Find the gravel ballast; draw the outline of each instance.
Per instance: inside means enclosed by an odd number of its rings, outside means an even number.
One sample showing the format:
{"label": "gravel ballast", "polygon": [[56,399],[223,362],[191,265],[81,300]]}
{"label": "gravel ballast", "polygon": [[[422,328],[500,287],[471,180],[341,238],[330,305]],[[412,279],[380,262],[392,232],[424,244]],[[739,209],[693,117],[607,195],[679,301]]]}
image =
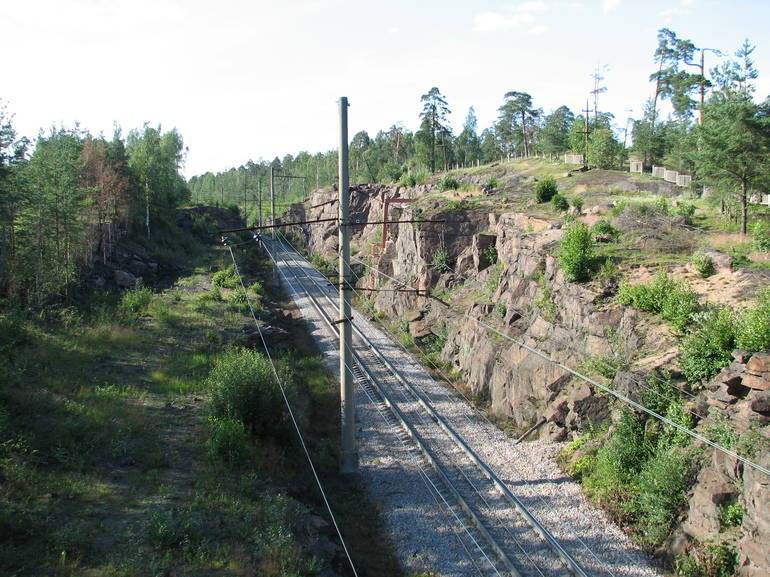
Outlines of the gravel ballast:
{"label": "gravel ballast", "polygon": [[[498,476],[571,556],[591,575],[646,577],[660,574],[649,557],[635,547],[620,529],[586,499],[578,483],[564,475],[554,459],[563,445],[541,440],[517,444],[497,427],[484,419],[464,399],[448,386],[433,379],[414,357],[405,351],[360,311],[354,311],[355,324],[433,408],[495,472]],[[380,413],[382,408],[370,400],[362,388],[356,394],[360,465],[360,474],[372,498],[379,502],[401,563],[408,574],[427,571],[449,576],[472,575],[479,573],[458,538],[462,528],[432,492],[420,471],[424,464],[405,448],[402,441]],[[522,545],[522,554],[512,559],[523,574],[568,575],[549,549],[538,545],[539,537],[521,521],[520,516],[495,495],[487,493],[495,533],[509,537]],[[309,325],[309,329],[328,361],[330,370],[338,370],[338,343],[292,274],[288,264],[273,250],[288,283],[291,296]],[[404,391],[393,388],[387,393],[406,412],[415,415],[413,425],[435,445],[438,455],[448,463],[454,449],[448,441],[430,429],[430,419],[419,417],[417,405]],[[302,259],[302,270],[331,291],[327,281]],[[336,293],[328,292],[330,296],[336,301]],[[469,484],[480,482],[470,478]]]}

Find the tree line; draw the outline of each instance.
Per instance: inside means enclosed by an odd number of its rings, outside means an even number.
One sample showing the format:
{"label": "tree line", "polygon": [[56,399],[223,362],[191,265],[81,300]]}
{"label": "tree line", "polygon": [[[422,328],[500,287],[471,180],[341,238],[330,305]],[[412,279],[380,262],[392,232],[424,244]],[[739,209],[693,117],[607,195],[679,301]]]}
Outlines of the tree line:
{"label": "tree line", "polygon": [[[646,101],[640,119],[629,118],[619,124],[611,113],[599,111],[599,95],[607,92],[601,67],[592,74],[595,83],[590,93],[594,109],[574,113],[566,104],[546,113],[526,91],[505,92],[495,123],[480,131],[474,107],[468,110],[461,130],[454,134],[449,119],[453,111],[438,87],[433,87],[420,97],[420,124],[415,132],[397,123],[373,136],[364,130],[353,135],[350,145],[351,183],[396,182],[408,175],[431,173],[454,167],[488,163],[510,155],[559,155],[569,152],[583,155],[588,166],[604,169],[622,169],[630,156],[642,161],[647,169],[656,164],[693,175],[694,187],[710,186],[713,194],[721,196],[723,211],[735,213],[746,229],[748,198],[752,190],[762,186],[768,173],[768,103],[754,103],[752,82],[758,75],[751,58],[754,47],[746,40],[731,59],[717,50],[698,48],[694,43],[665,28],[659,31],[650,79],[654,86],[654,95]],[[194,200],[239,205],[252,203],[258,187],[267,191],[267,169],[303,177],[276,185],[280,199],[287,201],[300,199],[312,188],[331,185],[336,181],[336,151],[312,154],[305,151],[269,161],[251,162],[223,173],[208,173],[191,178],[189,183]],[[705,55],[722,58],[721,63],[706,72]],[[672,112],[662,119],[661,106],[667,101]]]}
{"label": "tree line", "polygon": [[118,240],[127,235],[147,244],[156,232],[170,222],[175,208],[189,199],[189,189],[179,171],[183,163],[185,151],[182,137],[176,130],[166,131],[147,124],[124,137],[117,127],[111,139],[93,135],[79,128],[54,128],[40,132],[34,143],[25,137],[19,137],[13,125],[13,118],[4,104],[0,109],[0,299],[39,306],[54,298],[68,297],[97,261],[108,262]]}

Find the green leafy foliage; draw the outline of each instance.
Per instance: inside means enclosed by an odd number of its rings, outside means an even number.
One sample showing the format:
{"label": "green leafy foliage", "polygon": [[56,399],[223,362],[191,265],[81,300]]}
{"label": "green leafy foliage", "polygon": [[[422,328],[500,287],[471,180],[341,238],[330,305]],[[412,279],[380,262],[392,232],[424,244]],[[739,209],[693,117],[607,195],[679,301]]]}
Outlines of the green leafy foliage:
{"label": "green leafy foliage", "polygon": [[674,562],[674,567],[677,577],[733,577],[739,558],[737,550],[729,544],[724,543],[720,544],[713,544],[701,545],[695,551],[677,556]]}
{"label": "green leafy foliage", "polygon": [[680,202],[676,207],[674,211],[675,214],[683,217],[689,222],[696,212],[696,208],[694,204],[687,202]]}
{"label": "green leafy foliage", "polygon": [[763,220],[755,223],[752,229],[752,240],[754,248],[759,251],[766,252],[770,252],[770,222]]}
{"label": "green leafy foliage", "polygon": [[245,461],[249,454],[249,437],[243,422],[235,418],[210,416],[209,421],[210,432],[207,442],[207,447],[209,458],[215,461],[220,461],[230,465],[238,465]]}
{"label": "green leafy foliage", "polygon": [[683,340],[681,346],[681,361],[682,369],[688,381],[694,386],[698,386],[704,381],[712,377],[731,362],[731,354],[735,346],[735,317],[731,310],[725,308],[709,310],[694,316],[694,325],[691,331]]}
{"label": "green leafy foliage", "polygon": [[579,196],[575,196],[574,198],[573,196],[571,203],[578,213],[581,213],[584,206],[584,201],[583,197]]}
{"label": "green leafy foliage", "polygon": [[445,248],[441,247],[434,251],[431,262],[433,269],[440,273],[448,272],[451,270],[451,266],[450,259],[448,251]]}
{"label": "green leafy foliage", "polygon": [[687,490],[692,483],[693,457],[689,452],[676,450],[659,450],[643,465],[635,486],[636,495],[634,509],[638,513],[635,528],[642,543],[651,546],[656,546],[663,542],[673,528],[679,512],[687,504]]}
{"label": "green leafy foliage", "polygon": [[716,272],[716,268],[713,259],[703,252],[696,252],[693,256],[692,262],[701,277],[706,278],[712,275]]}
{"label": "green leafy foliage", "polygon": [[128,321],[135,319],[147,312],[153,297],[153,293],[148,287],[139,287],[139,288],[127,290],[122,294],[118,310],[120,317]]}
{"label": "green leafy foliage", "polygon": [[567,279],[573,282],[589,280],[594,257],[594,242],[589,228],[583,222],[572,222],[567,227],[563,236],[559,253],[559,261]]}
{"label": "green leafy foliage", "polygon": [[492,176],[486,181],[485,185],[485,189],[490,190],[492,190],[496,189],[500,187],[500,182],[498,178],[494,176]]}
{"label": "green leafy foliage", "polygon": [[555,193],[551,198],[551,202],[555,210],[563,212],[568,210],[570,205],[568,199],[563,195],[559,193]]}
{"label": "green leafy foliage", "polygon": [[595,223],[591,229],[592,234],[596,237],[601,236],[613,240],[619,236],[619,232],[608,220],[604,219],[600,219]]}
{"label": "green leafy foliage", "polygon": [[770,288],[766,288],[758,294],[757,304],[744,310],[738,317],[735,340],[738,348],[752,352],[766,351],[770,350]]}
{"label": "green leafy foliage", "polygon": [[498,253],[496,247],[493,245],[488,245],[482,252],[482,256],[487,266],[496,265],[498,258]]}
{"label": "green leafy foliage", "polygon": [[549,202],[558,192],[558,187],[556,181],[553,177],[544,177],[538,181],[535,188],[537,203],[542,203]]}
{"label": "green leafy foliage", "polygon": [[[285,432],[287,426],[285,404],[269,361],[264,355],[252,350],[240,348],[233,348],[224,352],[216,359],[207,379],[207,384],[211,392],[211,412],[217,417],[224,417],[240,420],[251,433],[261,437],[270,437]],[[278,376],[285,389],[290,404],[294,407],[299,391],[293,372],[284,363],[278,363]]]}
{"label": "green leafy foliage", "polygon": [[720,524],[722,528],[728,528],[740,526],[743,520],[745,512],[743,505],[738,500],[731,500],[721,505],[719,509],[719,514]]}
{"label": "green leafy foliage", "polygon": [[218,271],[212,275],[212,284],[214,287],[230,289],[235,289],[240,286],[239,278],[233,266],[231,265],[219,271]]}
{"label": "green leafy foliage", "polygon": [[639,310],[658,314],[665,320],[671,323],[675,329],[682,331],[688,326],[698,308],[698,303],[696,295],[684,282],[672,279],[662,270],[651,282],[632,285],[625,282],[621,283],[618,295],[618,302],[624,305],[631,306]]}
{"label": "green leafy foliage", "polygon": [[457,190],[460,186],[460,182],[455,178],[449,175],[445,175],[439,183],[439,187],[441,191],[453,190]]}

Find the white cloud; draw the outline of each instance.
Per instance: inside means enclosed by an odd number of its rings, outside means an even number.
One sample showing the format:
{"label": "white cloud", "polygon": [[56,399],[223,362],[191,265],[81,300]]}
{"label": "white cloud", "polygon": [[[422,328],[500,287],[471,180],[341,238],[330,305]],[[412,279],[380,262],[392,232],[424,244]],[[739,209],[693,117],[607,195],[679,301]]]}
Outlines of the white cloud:
{"label": "white cloud", "polygon": [[489,11],[477,14],[473,19],[473,31],[482,32],[513,29],[525,24],[534,24],[537,15],[547,11],[547,5],[541,1],[529,1],[521,3],[506,13],[494,11]]}
{"label": "white cloud", "polygon": [[620,6],[621,0],[603,0],[602,10],[605,15],[610,13],[614,11]]}
{"label": "white cloud", "polygon": [[686,7],[691,5],[693,4],[695,0],[681,0],[680,3],[682,7]]}
{"label": "white cloud", "polygon": [[533,27],[529,30],[529,34],[534,35],[540,35],[548,31],[548,26],[544,25],[538,25]]}

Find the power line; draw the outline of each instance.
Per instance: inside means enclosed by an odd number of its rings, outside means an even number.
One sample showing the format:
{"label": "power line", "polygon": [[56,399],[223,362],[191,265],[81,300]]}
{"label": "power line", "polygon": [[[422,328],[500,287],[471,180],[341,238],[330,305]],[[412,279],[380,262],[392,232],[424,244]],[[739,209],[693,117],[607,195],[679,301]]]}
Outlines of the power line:
{"label": "power line", "polygon": [[303,450],[323,499],[327,510],[334,526],[354,575],[358,577],[358,574],[330,504],[315,467],[288,399],[286,395],[284,386],[279,376],[273,360],[271,356],[258,319],[255,313],[239,270],[232,248],[228,246],[229,253],[233,262],[234,269],[238,277],[241,286],[244,292],[249,309],[256,326],[267,357],[270,363],[275,380],[279,387],[280,391]]}
{"label": "power line", "polygon": [[[481,320],[470,315],[470,313],[465,313],[465,317],[476,322],[480,326],[488,330],[551,363],[578,378],[596,387],[629,405],[698,440],[728,455],[770,477],[770,469],[752,461],[730,449],[721,445],[694,431],[652,410],[617,391],[573,369],[554,359],[549,355],[522,342],[504,333]],[[396,279],[358,259],[354,259],[368,268],[396,282],[402,283]]]}

